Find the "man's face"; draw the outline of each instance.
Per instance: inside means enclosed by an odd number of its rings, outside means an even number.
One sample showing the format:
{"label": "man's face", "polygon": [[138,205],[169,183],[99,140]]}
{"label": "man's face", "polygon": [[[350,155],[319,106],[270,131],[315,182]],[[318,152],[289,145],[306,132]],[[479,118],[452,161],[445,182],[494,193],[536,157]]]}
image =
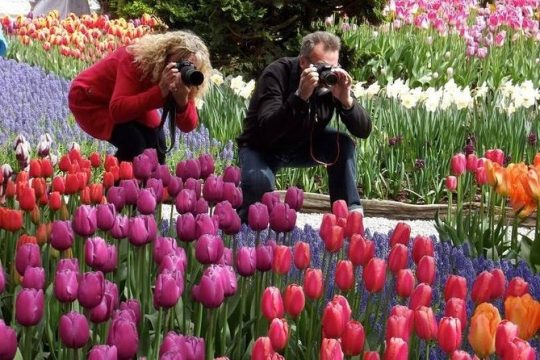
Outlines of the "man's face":
{"label": "man's face", "polygon": [[301,57],[300,61],[300,65],[303,70],[310,66],[310,64],[316,65],[317,64],[325,64],[330,65],[335,67],[339,65],[339,51],[324,51],[324,44],[318,43],[313,49],[309,58]]}

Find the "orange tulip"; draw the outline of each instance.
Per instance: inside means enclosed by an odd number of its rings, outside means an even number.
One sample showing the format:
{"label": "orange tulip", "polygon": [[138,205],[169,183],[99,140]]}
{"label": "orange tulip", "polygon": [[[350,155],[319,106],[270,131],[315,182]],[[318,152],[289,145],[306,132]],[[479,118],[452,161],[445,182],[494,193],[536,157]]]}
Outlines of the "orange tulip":
{"label": "orange tulip", "polygon": [[495,337],[498,324],[501,322],[501,318],[498,309],[490,303],[482,303],[477,307],[471,320],[468,339],[475,352],[479,357],[484,358],[495,352]]}
{"label": "orange tulip", "polygon": [[506,318],[515,324],[517,324],[519,329],[519,337],[525,340],[528,340],[532,338],[540,328],[540,303],[532,298],[530,294],[525,294],[525,295],[518,297],[509,296],[504,302]]}

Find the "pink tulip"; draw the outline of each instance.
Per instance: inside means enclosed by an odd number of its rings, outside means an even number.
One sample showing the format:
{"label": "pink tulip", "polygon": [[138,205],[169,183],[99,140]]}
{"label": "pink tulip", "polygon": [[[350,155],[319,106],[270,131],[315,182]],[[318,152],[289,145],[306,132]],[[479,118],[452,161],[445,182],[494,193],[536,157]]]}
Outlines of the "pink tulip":
{"label": "pink tulip", "polygon": [[[44,289],[45,283],[45,271],[43,267],[27,267],[25,271],[24,276],[22,282],[22,286],[25,288]],[[1,285],[0,288],[1,291]]]}
{"label": "pink tulip", "polygon": [[129,226],[129,218],[126,216],[121,215],[117,215],[115,219],[114,225],[110,231],[111,236],[116,239],[119,240],[124,238],[127,237]]}
{"label": "pink tulip", "polygon": [[453,317],[459,319],[462,329],[464,331],[468,321],[466,304],[464,300],[459,298],[450,298],[446,303],[444,315],[448,317]]}
{"label": "pink tulip", "polygon": [[421,306],[415,310],[414,315],[414,326],[417,334],[419,338],[428,341],[437,339],[438,326],[437,321],[433,312],[432,308],[423,306]]}
{"label": "pink tulip", "polygon": [[136,206],[139,213],[145,215],[149,215],[154,213],[156,208],[157,203],[155,194],[152,189],[140,189],[138,194]]}
{"label": "pink tulip", "polygon": [[202,303],[204,307],[209,308],[217,308],[223,303],[225,295],[224,292],[222,279],[221,278],[221,274],[215,272],[202,276],[200,280],[199,284],[194,285],[192,289],[192,294],[195,301]]}
{"label": "pink tulip", "polygon": [[186,213],[177,217],[176,226],[177,236],[180,241],[187,242],[191,242],[197,239],[196,228],[196,222],[194,216],[190,213]]}
{"label": "pink tulip", "polygon": [[127,237],[130,243],[135,246],[142,246],[153,241],[157,236],[157,226],[156,221],[154,217],[150,215],[140,215],[129,219],[129,224],[128,228]]}
{"label": "pink tulip", "polygon": [[14,329],[6,325],[4,321],[0,318],[0,359],[14,359],[17,351],[17,337],[16,333]]}
{"label": "pink tulip", "polygon": [[111,186],[107,191],[107,202],[110,204],[114,205],[116,211],[121,211],[124,207],[126,203],[125,190],[123,187],[117,186]]}
{"label": "pink tulip", "polygon": [[189,178],[199,179],[201,172],[200,164],[198,159],[187,159],[189,160],[184,160],[177,163],[176,170],[176,176],[180,177],[185,182]]}
{"label": "pink tulip", "polygon": [[258,271],[264,272],[268,271],[272,269],[273,259],[273,250],[272,246],[260,244],[256,248],[256,267]]}
{"label": "pink tulip", "polygon": [[24,275],[25,271],[27,267],[41,267],[41,256],[40,249],[38,245],[33,243],[25,243],[19,247],[16,251],[15,260],[15,267],[17,271],[20,275]]}
{"label": "pink tulip", "polygon": [[197,199],[201,198],[202,192],[202,185],[200,180],[193,178],[188,178],[184,183],[183,188],[188,190],[192,190],[195,194],[196,198]]}
{"label": "pink tulip", "polygon": [[205,234],[217,235],[218,225],[218,221],[217,217],[211,217],[207,214],[198,214],[195,219],[195,231],[197,238],[198,238]]}
{"label": "pink tulip", "polygon": [[176,197],[175,202],[175,207],[179,214],[183,214],[192,212],[194,210],[197,199],[195,192],[193,190],[184,188],[180,191]]}
{"label": "pink tulip", "polygon": [[197,240],[196,245],[195,252],[196,258],[200,263],[205,264],[210,264],[217,263],[222,256],[224,247],[223,241],[220,237],[216,235],[204,234]]}
{"label": "pink tulip", "polygon": [[418,307],[423,306],[430,307],[432,299],[432,290],[431,286],[425,283],[420,283],[415,289],[412,294],[409,303],[409,308],[415,311]]}
{"label": "pink tulip", "polygon": [[183,291],[183,284],[184,280],[181,271],[175,271],[173,272],[164,272],[157,275],[153,297],[154,306],[157,308],[170,308],[176,305]]}
{"label": "pink tulip", "polygon": [[22,289],[17,295],[15,305],[15,317],[17,322],[23,326],[33,326],[38,324],[43,316],[44,304],[45,303],[43,290],[29,289]]}
{"label": "pink tulip", "polygon": [[241,188],[238,187],[234,185],[234,183],[227,182],[223,182],[223,200],[225,200],[231,203],[232,207],[236,209],[240,207],[242,205],[243,201],[243,194]]}
{"label": "pink tulip", "polygon": [[510,321],[508,320],[502,320],[498,325],[496,330],[495,343],[496,354],[500,357],[502,357],[506,351],[509,344],[514,338],[518,337],[518,326]]}
{"label": "pink tulip", "polygon": [[158,180],[161,180],[163,187],[167,187],[170,183],[172,176],[168,166],[165,164],[161,164],[156,167],[156,168],[152,177]]}
{"label": "pink tulip", "polygon": [[211,174],[204,182],[203,189],[202,187],[203,197],[211,204],[215,204],[223,200],[223,181],[221,177]]}
{"label": "pink tulip", "polygon": [[282,297],[280,292],[278,288],[274,287],[267,287],[263,292],[261,299],[261,311],[263,316],[269,321],[275,318],[282,318],[284,314],[284,305]]}
{"label": "pink tulip", "polygon": [[292,186],[287,189],[285,197],[285,203],[289,205],[290,208],[296,210],[294,211],[298,211],[302,208],[304,199],[304,192],[300,189],[294,186]]}
{"label": "pink tulip", "polygon": [[107,339],[107,345],[116,347],[118,356],[118,359],[132,359],[136,354],[138,350],[139,338],[136,325],[132,320],[125,317],[116,317],[112,322],[109,328]]}
{"label": "pink tulip", "polygon": [[392,337],[388,341],[384,354],[384,360],[408,360],[408,345],[406,341],[402,338]]}
{"label": "pink tulip", "polygon": [[504,165],[505,154],[504,153],[501,149],[489,149],[491,150],[487,150],[484,156],[486,158],[500,165]]}
{"label": "pink tulip", "polygon": [[107,245],[106,241],[99,237],[93,237],[87,239],[85,243],[85,263],[93,269],[100,269],[104,266],[107,261],[108,256]]}
{"label": "pink tulip", "polygon": [[201,154],[198,158],[198,159],[200,166],[201,171],[200,172],[200,177],[203,179],[209,178],[208,177],[215,172],[215,163],[213,158],[211,154]]}
{"label": "pink tulip", "polygon": [[167,191],[169,195],[171,198],[176,199],[176,198],[179,193],[183,188],[183,183],[182,179],[176,176],[171,176],[171,177],[168,184],[167,185]]}
{"label": "pink tulip", "polygon": [[96,220],[97,228],[101,230],[108,231],[114,226],[116,216],[116,212],[115,205],[111,204],[101,204],[96,206]]}
{"label": "pink tulip", "polygon": [[138,179],[143,181],[148,179],[152,174],[154,165],[158,165],[152,163],[149,158],[150,157],[143,153],[138,155],[133,158],[133,175]]}
{"label": "pink tulip", "polygon": [[270,213],[269,223],[271,229],[277,232],[289,232],[293,230],[296,223],[296,219],[297,215],[295,210],[290,208],[288,204],[282,203],[276,203]]}
{"label": "pink tulip", "polygon": [[452,275],[448,277],[445,286],[444,290],[445,298],[447,302],[450,298],[454,297],[462,299],[466,299],[467,293],[467,281],[464,277],[456,275]]}
{"label": "pink tulip", "polygon": [[240,182],[241,176],[241,172],[239,167],[232,165],[226,166],[223,172],[223,181],[226,182],[230,182],[235,184],[235,186],[238,186]]}
{"label": "pink tulip", "polygon": [[236,262],[236,266],[238,273],[242,276],[246,277],[251,276],[255,273],[256,269],[256,252],[255,248],[251,247],[240,247],[237,251]]}
{"label": "pink tulip", "polygon": [[438,337],[438,341],[440,348],[448,354],[453,352],[461,347],[462,337],[461,325],[459,319],[451,317],[443,317],[439,323]]}
{"label": "pink tulip", "polygon": [[466,169],[467,161],[465,155],[462,153],[458,153],[451,158],[450,166],[451,174],[458,177],[464,173]]}
{"label": "pink tulip", "polygon": [[88,355],[88,359],[86,360],[114,360],[118,359],[117,350],[116,346],[102,345],[94,345],[91,349]]}
{"label": "pink tulip", "polygon": [[88,341],[90,337],[90,334],[88,322],[85,316],[74,311],[73,311],[61,316],[59,322],[59,335],[62,342],[66,347],[76,349],[83,347]]}
{"label": "pink tulip", "polygon": [[432,256],[424,255],[418,263],[416,274],[419,282],[429,284],[427,285],[432,285],[435,279],[435,260]]}
{"label": "pink tulip", "polygon": [[455,192],[457,188],[457,178],[454,176],[447,176],[445,179],[445,186],[447,190],[451,192]]}
{"label": "pink tulip", "polygon": [[88,309],[92,308],[98,305],[102,300],[105,289],[105,280],[102,272],[98,271],[99,272],[87,272],[82,274],[81,278],[79,282],[77,299],[82,306]]}
{"label": "pink tulip", "polygon": [[279,193],[271,191],[273,192],[268,192],[263,194],[261,201],[264,205],[266,205],[269,214],[271,214],[276,204],[280,203],[280,198]]}
{"label": "pink tulip", "polygon": [[248,214],[248,224],[251,229],[255,231],[260,231],[264,230],[268,227],[269,223],[269,217],[268,208],[263,204],[259,202],[249,205]]}
{"label": "pink tulip", "polygon": [[505,299],[509,296],[519,297],[529,293],[529,285],[523,278],[519,277],[515,277],[511,279],[509,283],[504,297]]}
{"label": "pink tulip", "polygon": [[400,297],[404,298],[408,298],[412,293],[415,286],[416,281],[412,270],[408,269],[402,269],[398,271],[396,279],[396,292]]}
{"label": "pink tulip", "polygon": [[51,246],[57,250],[61,251],[69,249],[73,245],[74,235],[73,230],[71,226],[71,222],[67,221],[56,220],[52,224],[51,229],[50,242]]}
{"label": "pink tulip", "polygon": [[471,293],[471,297],[476,304],[480,304],[481,303],[490,301],[492,296],[493,282],[494,282],[493,277],[491,273],[487,271],[482,271],[476,278],[473,284]]}
{"label": "pink tulip", "polygon": [[80,205],[75,211],[73,215],[72,224],[73,231],[77,234],[84,237],[90,236],[94,234],[97,229],[97,225],[96,210],[94,207],[87,205]]}

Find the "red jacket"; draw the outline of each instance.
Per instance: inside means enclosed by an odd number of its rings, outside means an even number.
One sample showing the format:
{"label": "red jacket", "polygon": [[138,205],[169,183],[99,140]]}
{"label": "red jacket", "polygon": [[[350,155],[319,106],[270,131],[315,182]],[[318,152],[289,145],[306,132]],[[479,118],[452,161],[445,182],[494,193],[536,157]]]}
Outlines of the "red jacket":
{"label": "red jacket", "polygon": [[[165,100],[162,96],[158,85],[153,83],[148,79],[141,79],[141,74],[134,62],[133,55],[127,52],[125,47],[121,47],[89,68],[81,72],[72,82],[68,97],[68,104],[77,122],[84,131],[96,138],[104,140],[110,139],[114,124],[132,121],[142,122],[149,127],[154,128],[160,124],[160,117],[157,109],[163,107]],[[189,132],[198,126],[198,116],[194,102],[190,100],[184,112],[176,114],[176,124],[181,131]]]}

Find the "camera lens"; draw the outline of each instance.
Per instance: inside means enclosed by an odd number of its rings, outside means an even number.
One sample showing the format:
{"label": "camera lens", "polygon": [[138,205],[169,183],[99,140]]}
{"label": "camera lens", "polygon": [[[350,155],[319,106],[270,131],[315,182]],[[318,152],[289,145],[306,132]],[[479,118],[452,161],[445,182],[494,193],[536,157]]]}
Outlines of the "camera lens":
{"label": "camera lens", "polygon": [[338,82],[338,78],[336,74],[335,74],[330,70],[326,70],[322,72],[321,71],[320,78],[326,85],[334,85]]}
{"label": "camera lens", "polygon": [[204,74],[200,71],[196,70],[196,69],[192,63],[188,61],[184,61],[177,63],[177,67],[181,74],[182,81],[187,85],[193,85],[197,86],[202,84],[204,80]]}

